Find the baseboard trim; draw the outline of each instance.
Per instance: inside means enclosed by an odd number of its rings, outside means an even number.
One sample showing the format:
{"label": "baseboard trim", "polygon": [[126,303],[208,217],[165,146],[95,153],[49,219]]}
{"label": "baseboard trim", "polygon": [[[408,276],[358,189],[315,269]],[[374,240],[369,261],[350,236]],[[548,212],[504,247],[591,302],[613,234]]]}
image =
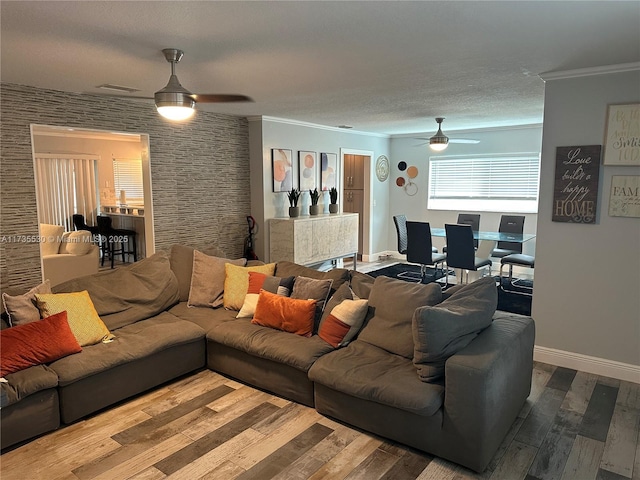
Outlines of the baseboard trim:
{"label": "baseboard trim", "polygon": [[601,358],[570,352],[539,346],[534,346],[534,360],[554,365],[618,379],[640,384],[640,365],[634,365]]}

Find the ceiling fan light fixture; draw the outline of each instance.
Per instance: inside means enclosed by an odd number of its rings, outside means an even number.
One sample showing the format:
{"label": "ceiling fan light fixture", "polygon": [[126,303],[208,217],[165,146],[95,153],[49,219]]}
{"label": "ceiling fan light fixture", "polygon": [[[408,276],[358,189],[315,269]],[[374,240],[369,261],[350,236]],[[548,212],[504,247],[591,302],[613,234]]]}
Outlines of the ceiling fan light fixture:
{"label": "ceiling fan light fixture", "polygon": [[189,94],[182,92],[167,92],[161,90],[155,94],[155,103],[158,113],[169,120],[180,121],[190,118],[195,112],[196,101]]}
{"label": "ceiling fan light fixture", "polygon": [[438,130],[434,136],[430,137],[429,142],[431,149],[435,151],[442,151],[446,149],[449,142],[449,138],[445,135],[443,133],[441,129],[441,125],[444,118],[439,117],[435,119],[438,124]]}

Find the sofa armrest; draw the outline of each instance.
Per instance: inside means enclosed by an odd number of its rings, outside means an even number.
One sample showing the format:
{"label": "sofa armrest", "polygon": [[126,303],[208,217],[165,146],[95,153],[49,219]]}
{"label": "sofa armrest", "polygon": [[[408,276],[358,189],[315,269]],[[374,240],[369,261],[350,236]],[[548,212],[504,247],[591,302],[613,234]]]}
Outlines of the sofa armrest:
{"label": "sofa armrest", "polygon": [[42,263],[44,279],[49,279],[52,287],[71,279],[93,274],[97,273],[99,268],[99,247],[93,244],[88,253],[84,255],[62,254],[48,255],[42,256]]}
{"label": "sofa armrest", "polygon": [[458,442],[462,441],[465,445],[459,445],[461,451],[475,452],[476,470],[481,471],[491,459],[519,413],[530,392],[533,366],[533,350],[535,338],[535,327],[532,317],[497,312],[491,326],[486,329],[466,347],[448,360],[445,367],[445,393],[443,430],[449,432]]}

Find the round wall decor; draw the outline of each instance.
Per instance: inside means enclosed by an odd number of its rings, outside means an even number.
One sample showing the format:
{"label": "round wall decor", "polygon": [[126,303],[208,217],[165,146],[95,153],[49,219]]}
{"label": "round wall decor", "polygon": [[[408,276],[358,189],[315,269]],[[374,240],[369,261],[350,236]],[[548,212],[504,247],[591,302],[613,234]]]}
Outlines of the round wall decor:
{"label": "round wall decor", "polygon": [[378,157],[376,164],[376,174],[379,181],[384,182],[388,178],[389,174],[389,160],[384,154]]}

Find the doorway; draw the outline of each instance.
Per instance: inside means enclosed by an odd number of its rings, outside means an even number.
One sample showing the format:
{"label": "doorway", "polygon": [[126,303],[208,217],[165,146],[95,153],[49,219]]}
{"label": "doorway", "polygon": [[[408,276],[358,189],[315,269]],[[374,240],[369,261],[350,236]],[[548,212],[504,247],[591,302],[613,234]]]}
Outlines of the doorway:
{"label": "doorway", "polygon": [[343,148],[341,152],[342,178],[342,196],[343,212],[359,213],[358,252],[358,259],[368,261],[370,246],[371,233],[370,229],[371,223],[371,206],[372,202],[371,195],[371,161],[374,151],[358,150]]}
{"label": "doorway", "polygon": [[[69,216],[79,213],[84,216],[86,224],[96,226],[97,215],[108,215],[113,218],[114,227],[136,230],[138,259],[151,255],[155,252],[155,242],[153,222],[153,211],[149,154],[149,135],[143,134],[39,125],[31,124],[32,150],[36,184],[36,198],[39,224],[50,223],[64,226],[66,231],[73,231],[73,223]],[[70,207],[58,213],[54,222],[49,219],[50,215],[41,210],[46,203],[43,192],[50,196],[50,190],[64,190],[74,183],[59,184],[58,175],[51,175],[49,179],[50,183],[41,190],[38,185],[42,180],[38,174],[38,165],[57,158],[92,158],[95,164],[92,180],[85,184],[94,183],[93,189],[88,188],[79,194],[75,186],[74,199],[68,203]],[[113,167],[121,164],[126,160],[136,161],[141,169],[141,192],[135,202],[120,205],[121,196],[115,187],[120,186]],[[85,193],[95,198],[83,200]],[[77,167],[71,170],[75,177]]]}

